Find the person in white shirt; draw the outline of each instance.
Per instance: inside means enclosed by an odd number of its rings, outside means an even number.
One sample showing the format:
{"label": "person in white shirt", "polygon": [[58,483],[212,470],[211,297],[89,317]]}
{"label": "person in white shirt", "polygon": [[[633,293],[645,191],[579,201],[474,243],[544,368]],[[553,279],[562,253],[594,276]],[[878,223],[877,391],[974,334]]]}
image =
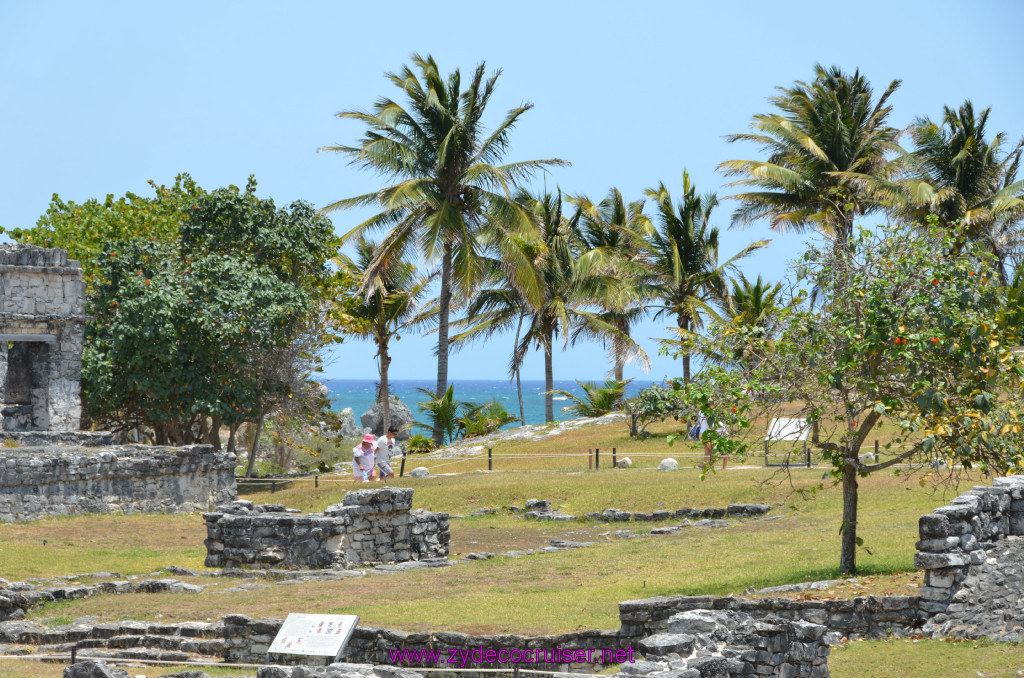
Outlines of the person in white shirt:
{"label": "person in white shirt", "polygon": [[[712,443],[708,442],[704,442],[703,446],[704,450],[704,457],[703,468],[710,468],[711,464]],[[698,437],[702,437],[705,431],[709,429],[710,425],[705,415],[700,413],[698,421],[699,431]],[[728,435],[728,427],[723,421],[716,430],[717,435],[724,437]],[[723,464],[722,469],[726,470],[728,459],[728,455],[722,455],[722,460]]]}
{"label": "person in white shirt", "polygon": [[385,436],[378,438],[374,446],[374,450],[376,457],[376,464],[379,470],[381,480],[393,479],[395,475],[393,470],[389,463],[391,458],[395,455],[396,451],[400,451],[397,444],[396,437],[398,430],[395,426],[390,426]]}
{"label": "person in white shirt", "polygon": [[357,482],[361,479],[364,482],[368,482],[374,470],[375,462],[375,456],[374,449],[375,439],[372,434],[366,434],[360,444],[353,448],[353,472],[354,478]]}

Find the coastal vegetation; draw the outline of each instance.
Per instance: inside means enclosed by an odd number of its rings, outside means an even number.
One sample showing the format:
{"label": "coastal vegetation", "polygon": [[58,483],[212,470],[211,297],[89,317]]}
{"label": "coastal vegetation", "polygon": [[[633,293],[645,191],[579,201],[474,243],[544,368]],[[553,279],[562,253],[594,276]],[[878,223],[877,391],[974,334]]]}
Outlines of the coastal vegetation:
{"label": "coastal vegetation", "polygon": [[[1016,352],[1024,295],[1024,182],[1017,177],[1024,146],[988,129],[989,111],[966,101],[936,121],[922,115],[905,132],[891,125],[896,79],[877,94],[865,73],[815,65],[811,79],[778,88],[768,112],[752,115],[750,129],[727,140],[756,147],[757,158],[727,160],[718,165],[735,194],[700,193],[685,170],[679,189],[654,176],[641,196],[627,196],[613,186],[602,199],[531,186],[538,173],[569,164],[560,158],[512,161],[512,132],[532,104],[517,106],[487,125],[488,107],[501,75],[480,64],[464,79],[459,68],[445,74],[431,55],[417,55],[387,79],[400,93],[337,115],[362,126],[355,143],[322,147],[383,178],[381,189],[333,202],[318,212],[300,201],[283,210],[255,194],[255,184],[205,191],[184,174],[171,187],[155,186],[155,197],[69,203],[57,197],[35,227],[8,231],[13,239],[64,248],[83,261],[91,307],[82,387],[91,421],[158,442],[220,441],[223,427],[231,450],[244,437],[252,472],[263,433],[284,440],[300,419],[313,428],[328,420],[325,400],[311,381],[324,348],[346,336],[375,342],[387,422],[391,342],[412,331],[437,332],[437,382],[421,403],[435,446],[511,423],[515,417],[491,405],[462,403],[447,378],[450,353],[473,342],[515,336],[506,349],[510,377],[519,383],[525,357],[532,349],[543,353],[546,421],[554,421],[554,348],[594,340],[608,350],[608,377],[621,384],[625,366],[650,360],[632,329],[645,317],[672,319],[676,336],[658,348],[680,358],[680,374],[632,398],[597,387],[576,398],[576,411],[625,410],[635,437],[659,421],[672,421],[671,442],[700,414],[711,423],[702,440],[713,457],[746,455],[771,413],[783,411],[812,428],[811,445],[831,467],[831,480],[844,488],[841,572],[856,571],[858,478],[915,459],[937,459],[948,468],[1004,473],[1021,468],[1021,363]],[[720,253],[719,202],[735,205],[730,224],[739,228],[765,219],[776,232],[808,232],[813,238],[784,281],[749,280],[738,268],[747,255],[770,246],[764,239]],[[860,450],[882,425],[892,426],[890,460],[865,463]],[[375,212],[337,238],[326,216],[359,208]]]}

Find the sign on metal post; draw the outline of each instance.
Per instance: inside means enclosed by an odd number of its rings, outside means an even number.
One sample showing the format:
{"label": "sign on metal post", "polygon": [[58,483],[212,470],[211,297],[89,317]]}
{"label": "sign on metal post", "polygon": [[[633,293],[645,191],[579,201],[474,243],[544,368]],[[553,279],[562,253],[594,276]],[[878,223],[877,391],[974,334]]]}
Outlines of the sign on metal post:
{"label": "sign on metal post", "polygon": [[289,613],[268,650],[268,654],[285,654],[329,657],[337,661],[360,619],[355,615],[303,614]]}
{"label": "sign on metal post", "polygon": [[806,458],[806,464],[810,468],[810,458],[807,452],[807,438],[812,426],[805,419],[780,417],[772,419],[765,437],[765,466],[768,466],[769,444],[774,441],[803,441],[804,454]]}

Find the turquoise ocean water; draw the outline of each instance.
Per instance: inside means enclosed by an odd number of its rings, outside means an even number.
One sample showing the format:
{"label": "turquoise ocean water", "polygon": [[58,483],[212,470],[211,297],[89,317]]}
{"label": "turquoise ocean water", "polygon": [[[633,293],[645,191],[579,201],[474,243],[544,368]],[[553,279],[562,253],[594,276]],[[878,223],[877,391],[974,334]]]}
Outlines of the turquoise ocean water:
{"label": "turquoise ocean water", "polygon": [[[506,380],[453,380],[455,399],[481,404],[498,399],[512,415],[518,416],[519,410],[515,384]],[[338,410],[351,407],[358,421],[359,416],[371,406],[375,400],[376,386],[374,380],[326,380],[333,409]],[[527,424],[544,424],[544,381],[522,380],[525,419]],[[434,389],[435,380],[393,380],[390,384],[390,392],[411,408],[418,421],[422,416],[416,404],[425,398],[416,388]],[[554,403],[556,420],[572,418],[573,414],[562,412],[561,408],[571,403],[556,394]],[[555,380],[554,389],[583,394],[574,380]],[[634,395],[640,390],[650,385],[650,381],[633,380],[627,387],[627,396]]]}

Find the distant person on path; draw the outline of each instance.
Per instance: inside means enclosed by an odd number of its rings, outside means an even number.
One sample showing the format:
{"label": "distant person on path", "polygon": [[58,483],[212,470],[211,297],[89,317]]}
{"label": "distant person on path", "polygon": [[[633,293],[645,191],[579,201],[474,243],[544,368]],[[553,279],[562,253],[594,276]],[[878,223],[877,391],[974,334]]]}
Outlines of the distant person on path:
{"label": "distant person on path", "polygon": [[[704,454],[704,460],[702,465],[702,469],[709,469],[711,466],[712,444],[709,442],[703,442]],[[705,431],[710,428],[709,422],[704,414],[700,412],[698,423],[699,431],[698,438],[702,437]],[[728,435],[728,430],[727,425],[723,422],[716,430],[717,434],[724,437]],[[728,455],[722,455],[723,471],[727,468]]]}
{"label": "distant person on path", "polygon": [[372,434],[366,434],[360,444],[353,448],[353,472],[355,481],[369,482],[374,471],[375,463],[375,458],[374,449],[375,439]]}
{"label": "distant person on path", "polygon": [[398,430],[396,426],[391,426],[385,435],[377,439],[374,447],[374,451],[376,456],[376,464],[380,474],[380,480],[394,479],[395,475],[393,470],[389,463],[391,459],[400,449],[397,444],[396,437]]}

